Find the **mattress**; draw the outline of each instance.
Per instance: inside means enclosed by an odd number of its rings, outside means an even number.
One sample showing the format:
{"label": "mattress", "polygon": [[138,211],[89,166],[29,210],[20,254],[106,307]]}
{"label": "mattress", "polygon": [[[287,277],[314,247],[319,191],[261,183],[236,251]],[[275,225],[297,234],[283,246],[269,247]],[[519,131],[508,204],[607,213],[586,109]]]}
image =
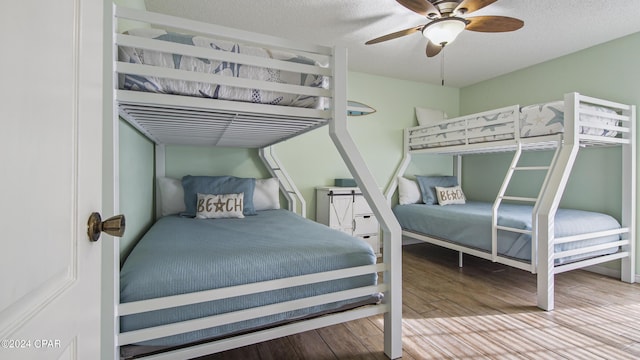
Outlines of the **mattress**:
{"label": "mattress", "polygon": [[[546,135],[560,133],[564,132],[564,101],[555,101],[555,102],[533,105],[523,107],[520,112],[520,137],[529,137]],[[616,131],[587,126],[580,126],[579,134],[613,137],[617,135]],[[580,118],[583,123],[604,124],[614,126],[618,125],[618,120],[586,114],[581,114]],[[581,103],[580,108],[586,110],[591,110],[604,113],[615,114],[614,110],[604,107]]]}
{"label": "mattress", "polygon": [[[376,263],[376,256],[369,245],[361,240],[306,219],[286,210],[266,210],[242,219],[199,219],[171,216],[160,218],[143,237],[128,256],[120,272],[121,303],[212,289]],[[153,311],[121,317],[120,325],[123,332],[228,312],[359,287],[376,285],[377,274],[371,274],[272,291],[162,310]],[[219,337],[340,309],[351,303],[360,304],[364,301],[374,303],[380,300],[380,293],[369,296],[306,308],[144,342],[139,345],[174,346],[200,340]]]}
{"label": "mattress", "polygon": [[[469,201],[465,204],[451,205],[447,206],[419,204],[397,205],[393,210],[400,224],[403,229],[452,242],[467,247],[491,253],[492,235],[492,203]],[[555,237],[561,237],[590,232],[620,228],[619,222],[609,215],[593,212],[560,208],[555,215]],[[499,255],[531,263],[531,235],[499,230],[497,251]],[[532,207],[527,205],[511,204],[501,204],[498,213],[498,225],[530,230],[532,226]],[[621,240],[618,234],[599,238],[555,245],[556,252]],[[557,265],[585,258],[617,252],[618,246],[612,248],[583,255],[579,255],[554,260]]]}
{"label": "mattress", "polygon": [[[296,85],[327,88],[328,80],[325,76],[300,73],[240,64],[128,47],[120,46],[118,51],[119,61],[130,63],[149,65],[241,78]],[[256,103],[311,108],[324,108],[324,98],[256,89],[242,88],[210,83],[185,81],[148,76],[125,74],[119,76],[119,89],[200,97]],[[161,40],[207,48],[310,65],[318,65],[314,60],[282,51],[242,45],[227,41],[192,35],[173,33],[158,29],[142,28],[127,31],[130,35]]]}
{"label": "mattress", "polygon": [[[564,100],[522,107],[515,115],[513,110],[508,110],[476,116],[466,116],[460,120],[452,119],[410,130],[410,146],[415,149],[459,145],[514,139],[516,131],[515,126],[517,120],[519,124],[519,136],[523,138],[564,133]],[[615,126],[619,124],[617,120],[589,114],[580,114],[580,120],[586,123]],[[585,125],[580,127],[579,134],[615,137],[618,132]],[[614,110],[604,107],[587,104],[580,104],[581,109],[590,110],[603,113],[615,114]],[[416,146],[411,144],[420,142]]]}

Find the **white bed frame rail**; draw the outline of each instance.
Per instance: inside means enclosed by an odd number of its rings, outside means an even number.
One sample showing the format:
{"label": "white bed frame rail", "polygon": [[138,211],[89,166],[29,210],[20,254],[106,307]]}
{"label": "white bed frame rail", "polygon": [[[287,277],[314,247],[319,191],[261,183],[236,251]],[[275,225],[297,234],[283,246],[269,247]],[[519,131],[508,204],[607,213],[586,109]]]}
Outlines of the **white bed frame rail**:
{"label": "white bed frame rail", "polygon": [[[514,157],[494,203],[492,227],[493,231],[492,250],[488,253],[410,231],[404,230],[402,235],[452,249],[460,252],[460,266],[462,266],[462,253],[468,254],[501,263],[537,274],[537,303],[540,308],[551,311],[554,307],[554,275],[566,271],[593,265],[621,258],[621,281],[635,282],[636,156],[636,110],[635,106],[595,98],[569,92],[564,96],[565,116],[565,133],[527,138],[519,138],[519,106],[507,107],[447,120],[448,124],[487,115],[492,116],[515,110],[509,120],[514,121],[512,139],[475,143],[469,143],[469,136],[460,136],[460,128],[452,129],[464,143],[460,145],[437,146],[442,140],[425,137],[432,134],[424,130],[434,125],[419,126],[404,130],[404,155],[386,192],[387,201],[391,203],[392,197],[398,186],[397,177],[403,175],[415,154],[442,154],[455,156],[453,173],[461,180],[461,161],[464,154],[514,151]],[[622,170],[621,229],[584,234],[561,238],[554,238],[554,218],[566,186],[579,149],[588,146],[622,146]],[[503,228],[497,225],[497,209],[504,200],[533,203],[532,220],[532,262],[528,263],[498,255],[496,238],[498,230],[523,232],[516,229]],[[514,171],[547,171],[538,196],[533,198],[505,194]],[[519,166],[519,157],[524,150],[554,149],[555,153],[549,164],[530,167]],[[559,252],[554,252],[556,244],[583,240],[617,234],[621,235],[620,241]],[[596,251],[618,248],[614,253],[555,266],[555,260]],[[613,137],[579,134],[582,126],[617,131],[619,136]],[[581,103],[602,106],[615,110],[615,114],[582,108]],[[600,122],[583,118],[582,114],[600,117]],[[617,120],[618,126],[605,123],[606,119]],[[466,135],[467,129],[462,129]]]}
{"label": "white bed frame rail", "polygon": [[[408,141],[407,145],[414,149],[422,149],[437,148],[442,149],[445,144],[451,145],[459,151],[461,147],[465,147],[467,151],[471,151],[475,148],[480,147],[487,147],[481,144],[474,145],[474,140],[479,137],[477,130],[488,126],[488,124],[480,124],[473,121],[477,118],[488,117],[496,117],[496,119],[489,124],[495,128],[490,134],[496,136],[509,137],[516,142],[520,139],[519,121],[517,121],[519,108],[517,105],[502,108],[458,117],[445,120],[437,123],[420,126],[408,129]],[[513,126],[505,126],[499,127],[496,125],[509,125]]]}
{"label": "white bed frame rail", "polygon": [[[144,357],[148,359],[180,359],[196,357],[373,315],[384,314],[384,352],[390,358],[402,357],[401,229],[347,130],[347,58],[346,49],[308,45],[272,37],[164,15],[114,6],[114,23],[121,18],[152,24],[162,28],[179,29],[185,32],[265,46],[327,59],[329,67],[304,65],[270,59],[256,59],[237,54],[218,52],[114,33],[114,54],[118,45],[134,46],[288,70],[320,74],[331,77],[329,89],[306,88],[256,81],[196,75],[187,71],[178,71],[125,64],[113,59],[114,77],[123,72],[229,84],[235,86],[248,87],[323,96],[330,100],[330,109],[305,109],[208,99],[120,90],[114,88],[114,102],[123,117],[156,143],[156,170],[158,176],[164,176],[164,144],[176,144],[249,147],[262,149],[259,155],[274,158],[268,152],[271,145],[323,125],[329,124],[331,137],[379,220],[385,237],[382,263],[206,291],[121,304],[116,297],[114,308],[114,326],[117,333],[113,342],[116,359],[119,355],[119,346],[292,310],[383,292],[383,303],[287,324],[185,348]],[[188,321],[123,333],[119,333],[119,317],[134,314],[231,297],[379,272],[383,272],[382,282],[375,286],[370,286]],[[119,272],[115,271],[111,280],[114,294],[119,294]],[[119,261],[118,246],[111,247],[114,261]],[[281,167],[276,160],[267,167]]]}

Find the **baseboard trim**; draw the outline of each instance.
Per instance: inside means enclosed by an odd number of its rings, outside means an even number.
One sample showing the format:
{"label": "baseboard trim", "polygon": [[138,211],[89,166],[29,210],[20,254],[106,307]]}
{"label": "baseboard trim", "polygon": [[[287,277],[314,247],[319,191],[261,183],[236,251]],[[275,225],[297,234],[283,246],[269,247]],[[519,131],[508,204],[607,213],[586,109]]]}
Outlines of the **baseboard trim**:
{"label": "baseboard trim", "polygon": [[[621,271],[620,269],[616,269],[601,265],[595,265],[584,268],[584,270],[610,277],[620,279],[621,277]],[[635,274],[635,282],[638,283],[640,282],[640,274]]]}
{"label": "baseboard trim", "polygon": [[[599,265],[593,265],[588,267],[584,268],[584,270],[610,277],[619,279],[621,277],[621,273],[620,269],[616,269],[605,266]],[[636,275],[637,279],[638,275]]]}

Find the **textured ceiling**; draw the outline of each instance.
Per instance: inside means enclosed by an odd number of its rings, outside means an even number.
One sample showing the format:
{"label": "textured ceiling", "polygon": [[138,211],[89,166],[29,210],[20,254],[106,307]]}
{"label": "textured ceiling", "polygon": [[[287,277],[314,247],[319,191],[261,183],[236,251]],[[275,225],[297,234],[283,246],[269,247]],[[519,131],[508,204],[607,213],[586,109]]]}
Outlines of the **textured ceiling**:
{"label": "textured ceiling", "polygon": [[427,19],[407,9],[393,0],[145,0],[147,10],[298,40],[324,45],[340,45],[348,48],[350,70],[403,79],[439,84],[441,80],[441,63],[443,54],[446,86],[456,87],[466,86],[640,31],[640,0],[501,0],[469,15],[501,15],[520,18],[526,23],[522,29],[507,33],[482,33],[465,31],[436,58],[425,57],[426,40],[418,33],[374,45],[364,45],[365,41],[393,32],[427,23]]}

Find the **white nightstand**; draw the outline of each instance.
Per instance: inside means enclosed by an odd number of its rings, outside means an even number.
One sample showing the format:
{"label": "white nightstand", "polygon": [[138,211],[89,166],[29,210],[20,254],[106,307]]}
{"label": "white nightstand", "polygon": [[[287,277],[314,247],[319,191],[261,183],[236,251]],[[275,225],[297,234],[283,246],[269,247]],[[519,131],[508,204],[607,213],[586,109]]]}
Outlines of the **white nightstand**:
{"label": "white nightstand", "polygon": [[357,187],[318,187],[316,190],[316,221],[332,228],[340,230],[346,233],[359,238],[365,241],[371,245],[376,255],[380,256],[379,225],[377,220],[363,195]]}

